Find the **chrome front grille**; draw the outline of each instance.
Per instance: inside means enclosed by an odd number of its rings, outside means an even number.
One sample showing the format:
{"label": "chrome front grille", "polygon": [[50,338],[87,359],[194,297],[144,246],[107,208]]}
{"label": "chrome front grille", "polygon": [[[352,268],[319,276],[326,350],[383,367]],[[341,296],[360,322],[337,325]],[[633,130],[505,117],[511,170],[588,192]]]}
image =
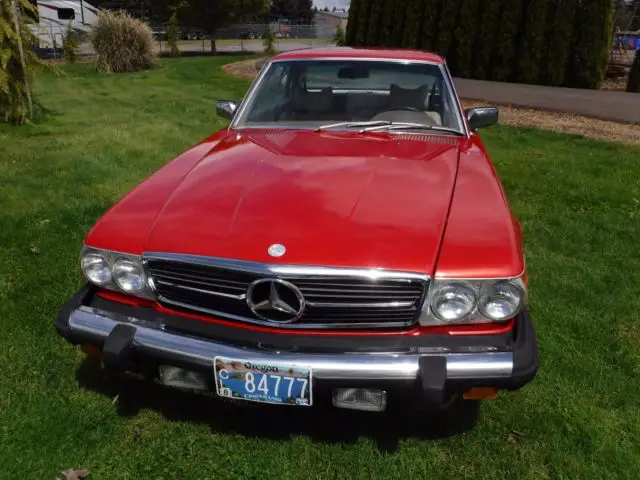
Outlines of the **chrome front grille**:
{"label": "chrome front grille", "polygon": [[273,265],[194,256],[162,254],[146,254],[145,259],[148,271],[161,303],[171,307],[207,313],[223,318],[261,324],[278,325],[278,322],[267,321],[257,316],[249,307],[247,300],[247,291],[252,283],[265,278],[279,278],[297,287],[304,298],[304,309],[298,319],[285,325],[289,328],[391,328],[408,326],[416,322],[424,299],[428,277],[412,273],[336,268]]}

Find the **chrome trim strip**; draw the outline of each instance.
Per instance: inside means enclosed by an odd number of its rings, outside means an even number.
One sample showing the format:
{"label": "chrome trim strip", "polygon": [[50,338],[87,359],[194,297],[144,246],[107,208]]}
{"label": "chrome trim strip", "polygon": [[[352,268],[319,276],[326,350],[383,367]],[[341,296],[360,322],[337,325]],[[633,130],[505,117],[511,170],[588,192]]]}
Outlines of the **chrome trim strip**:
{"label": "chrome trim strip", "polygon": [[246,294],[235,295],[231,294],[227,294],[222,292],[212,291],[181,285],[166,281],[162,280],[155,280],[156,283],[170,286],[181,289],[197,292],[205,294],[238,300],[242,300],[246,299]]}
{"label": "chrome trim strip", "polygon": [[[416,319],[409,322],[374,322],[368,323],[364,322],[356,323],[339,322],[329,323],[296,323],[287,325],[288,328],[299,330],[328,329],[337,329],[341,330],[352,329],[369,329],[398,328],[407,327],[416,324]],[[168,299],[160,295],[158,298],[160,302],[166,304],[219,317],[222,319],[228,319],[235,320],[256,325],[275,327],[282,327],[282,322],[277,322],[251,318],[219,311],[204,308]]]}
{"label": "chrome trim strip", "polygon": [[185,336],[152,327],[146,323],[89,307],[82,306],[71,313],[69,320],[69,326],[72,331],[90,336],[100,341],[104,341],[118,323],[132,324],[136,329],[133,345],[134,349],[155,353],[162,353],[189,362],[213,365],[215,356],[225,356],[233,358],[240,358],[255,362],[282,362],[307,366],[312,368],[314,377],[323,379],[342,380],[391,380],[416,379],[419,371],[419,360],[421,356],[444,356],[446,361],[447,380],[506,379],[511,376],[513,369],[513,353],[509,351],[494,351],[490,349],[480,352],[440,352],[435,349],[412,353],[345,353],[339,354],[266,352],[232,346],[218,342]]}
{"label": "chrome trim strip", "polygon": [[441,69],[443,73],[444,78],[449,88],[450,96],[452,96],[456,106],[457,106],[458,121],[462,126],[467,138],[470,138],[471,134],[464,116],[464,110],[459,96],[446,62],[445,60],[442,64]]}
{"label": "chrome trim strip", "polygon": [[402,302],[380,302],[358,303],[339,303],[335,302],[327,303],[318,303],[307,301],[306,304],[312,307],[325,308],[407,308],[415,305],[416,301]]}
{"label": "chrome trim strip", "polygon": [[269,69],[273,61],[267,61],[263,66],[259,72],[256,78],[245,95],[242,101],[238,106],[234,115],[229,125],[229,129],[233,129],[238,125],[239,119],[243,116],[247,106],[252,98],[258,86],[259,85]]}
{"label": "chrome trim strip", "polygon": [[362,278],[373,280],[392,280],[405,281],[416,280],[425,282],[430,280],[430,276],[413,272],[407,272],[374,268],[327,267],[323,266],[314,266],[279,264],[274,264],[196,255],[155,252],[145,252],[142,256],[144,260],[158,260],[182,262],[199,265],[212,266],[226,269],[263,275],[320,276],[340,276]]}

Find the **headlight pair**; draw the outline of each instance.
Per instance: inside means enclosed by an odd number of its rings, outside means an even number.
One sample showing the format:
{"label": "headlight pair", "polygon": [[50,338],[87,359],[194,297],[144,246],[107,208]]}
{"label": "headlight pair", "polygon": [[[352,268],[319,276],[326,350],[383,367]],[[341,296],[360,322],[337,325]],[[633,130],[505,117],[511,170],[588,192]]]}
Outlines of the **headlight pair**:
{"label": "headlight pair", "polygon": [[95,249],[88,247],[84,247],[81,256],[81,268],[86,278],[94,284],[105,288],[118,289],[125,293],[149,298],[153,296],[142,262],[139,256]]}
{"label": "headlight pair", "polygon": [[428,296],[419,322],[424,325],[481,323],[505,321],[514,317],[518,314],[526,300],[526,288],[521,278],[496,280],[433,280],[430,285]]}

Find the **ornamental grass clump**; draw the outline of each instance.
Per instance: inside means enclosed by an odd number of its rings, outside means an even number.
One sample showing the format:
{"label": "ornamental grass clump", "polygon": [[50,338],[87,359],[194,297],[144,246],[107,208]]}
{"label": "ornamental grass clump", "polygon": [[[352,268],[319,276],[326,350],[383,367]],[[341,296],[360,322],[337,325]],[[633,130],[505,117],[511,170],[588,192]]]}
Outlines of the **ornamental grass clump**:
{"label": "ornamental grass clump", "polygon": [[91,31],[90,38],[96,54],[96,65],[99,70],[110,73],[132,72],[151,68],[155,64],[156,54],[152,29],[145,23],[132,17],[124,11],[113,12],[105,10],[100,12],[97,23]]}

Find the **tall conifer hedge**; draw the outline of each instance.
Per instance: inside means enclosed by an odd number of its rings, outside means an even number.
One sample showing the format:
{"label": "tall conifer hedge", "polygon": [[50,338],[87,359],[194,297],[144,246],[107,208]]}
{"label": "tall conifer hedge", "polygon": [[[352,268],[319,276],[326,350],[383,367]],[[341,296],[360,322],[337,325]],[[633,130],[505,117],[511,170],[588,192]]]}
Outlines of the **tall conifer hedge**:
{"label": "tall conifer hedge", "polygon": [[612,31],[615,0],[351,0],[347,40],[349,45],[364,45],[415,48],[438,52],[445,57],[454,75],[498,81],[515,81],[589,88],[597,88],[604,77]]}

